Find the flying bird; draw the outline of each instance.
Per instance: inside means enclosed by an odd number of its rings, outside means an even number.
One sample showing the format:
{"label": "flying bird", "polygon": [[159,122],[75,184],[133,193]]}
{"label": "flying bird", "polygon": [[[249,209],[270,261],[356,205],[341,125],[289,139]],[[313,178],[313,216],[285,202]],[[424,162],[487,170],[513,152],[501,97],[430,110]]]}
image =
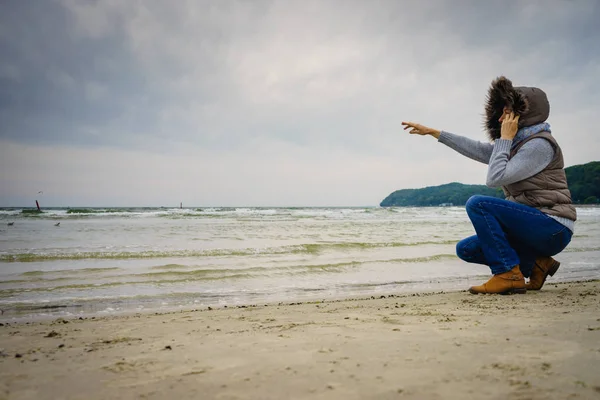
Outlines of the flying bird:
{"label": "flying bird", "polygon": [[60,226],[60,222],[57,223],[53,225],[56,226],[58,226],[56,227]]}
{"label": "flying bird", "polygon": [[6,225],[11,226],[15,225],[14,224],[14,222],[10,222]]}

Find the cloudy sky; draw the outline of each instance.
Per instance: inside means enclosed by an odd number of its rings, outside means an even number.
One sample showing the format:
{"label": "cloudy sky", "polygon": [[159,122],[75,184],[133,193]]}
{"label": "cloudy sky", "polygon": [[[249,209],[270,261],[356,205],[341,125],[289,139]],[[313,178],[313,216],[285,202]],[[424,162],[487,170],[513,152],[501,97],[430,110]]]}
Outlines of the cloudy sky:
{"label": "cloudy sky", "polygon": [[491,79],[504,74],[517,85],[536,86],[547,91],[552,109],[549,121],[564,152],[567,166],[600,159],[600,136],[597,118],[600,98],[600,0],[485,1],[340,1],[120,0],[3,0],[0,4],[0,206],[31,205],[40,190],[44,206],[170,206],[178,205],[267,206],[376,205],[393,190],[453,182],[485,183],[486,166],[466,159],[429,137],[412,136],[401,130],[401,121],[410,120],[485,141],[482,125],[483,102]]}

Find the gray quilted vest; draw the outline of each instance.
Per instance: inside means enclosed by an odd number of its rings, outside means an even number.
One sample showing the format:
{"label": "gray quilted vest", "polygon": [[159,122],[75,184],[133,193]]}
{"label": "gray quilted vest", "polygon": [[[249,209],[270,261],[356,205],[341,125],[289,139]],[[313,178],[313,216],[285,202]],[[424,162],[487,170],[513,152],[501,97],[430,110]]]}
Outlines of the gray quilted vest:
{"label": "gray quilted vest", "polygon": [[566,175],[564,169],[564,163],[562,151],[557,142],[549,132],[540,132],[540,133],[530,136],[522,141],[512,149],[509,158],[512,158],[524,144],[533,139],[538,138],[543,138],[549,142],[553,146],[554,152],[554,157],[548,166],[536,175],[518,182],[502,187],[507,200],[530,206],[536,208],[549,215],[563,217],[575,221],[577,218],[576,209],[572,204],[571,195],[567,183]]}

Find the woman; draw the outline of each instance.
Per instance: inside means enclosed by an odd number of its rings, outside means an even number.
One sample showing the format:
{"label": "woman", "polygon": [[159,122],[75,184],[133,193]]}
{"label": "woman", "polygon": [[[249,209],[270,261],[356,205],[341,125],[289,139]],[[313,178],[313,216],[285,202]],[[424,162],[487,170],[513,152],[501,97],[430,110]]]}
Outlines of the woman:
{"label": "woman", "polygon": [[[474,294],[485,293],[509,294],[541,289],[548,275],[553,276],[561,264],[550,257],[561,252],[569,243],[573,235],[576,213],[567,184],[561,148],[551,134],[550,125],[546,123],[550,108],[546,95],[542,90],[532,87],[513,87],[512,82],[503,76],[493,81],[489,89],[485,108],[487,133],[492,143],[484,143],[410,122],[403,122],[404,128],[412,134],[429,135],[465,156],[488,165],[487,182],[488,187],[502,187],[507,200],[484,196],[473,196],[467,201],[466,210],[477,234],[459,242],[456,247],[458,257],[469,262],[489,265],[493,275],[491,279],[482,285],[470,287],[469,291]],[[529,283],[525,284],[525,277],[530,277]]]}

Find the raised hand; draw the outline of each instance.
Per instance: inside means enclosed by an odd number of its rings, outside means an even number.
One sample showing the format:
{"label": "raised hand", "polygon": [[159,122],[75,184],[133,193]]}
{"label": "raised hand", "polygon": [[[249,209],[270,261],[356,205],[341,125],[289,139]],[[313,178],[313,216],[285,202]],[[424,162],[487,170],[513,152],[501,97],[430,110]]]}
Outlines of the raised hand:
{"label": "raised hand", "polygon": [[409,132],[411,134],[426,135],[430,135],[436,138],[439,138],[440,132],[439,130],[432,128],[419,124],[411,122],[404,122],[403,120],[402,125],[404,126],[404,130],[410,129]]}
{"label": "raised hand", "polygon": [[507,114],[502,118],[501,133],[501,139],[513,140],[518,130],[518,124],[519,116],[514,114],[515,113],[511,112]]}

